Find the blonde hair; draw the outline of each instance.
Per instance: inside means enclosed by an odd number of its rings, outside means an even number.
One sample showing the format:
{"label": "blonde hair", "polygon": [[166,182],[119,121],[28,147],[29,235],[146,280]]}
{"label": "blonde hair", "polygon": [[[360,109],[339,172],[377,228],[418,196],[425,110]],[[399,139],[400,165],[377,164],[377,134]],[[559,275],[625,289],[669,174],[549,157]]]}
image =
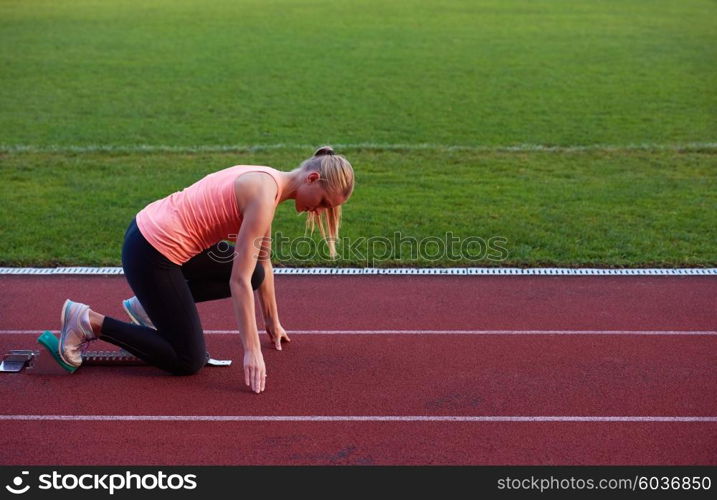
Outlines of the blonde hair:
{"label": "blonde hair", "polygon": [[[312,157],[303,162],[298,169],[309,172],[315,171],[320,174],[320,179],[326,191],[339,193],[347,200],[352,194],[354,187],[354,173],[351,164],[342,155],[337,155],[330,146],[324,146],[316,150]],[[309,212],[306,221],[306,228],[312,235],[317,224],[322,236],[328,245],[330,257],[335,258],[342,211],[340,206],[331,207],[321,213]]]}

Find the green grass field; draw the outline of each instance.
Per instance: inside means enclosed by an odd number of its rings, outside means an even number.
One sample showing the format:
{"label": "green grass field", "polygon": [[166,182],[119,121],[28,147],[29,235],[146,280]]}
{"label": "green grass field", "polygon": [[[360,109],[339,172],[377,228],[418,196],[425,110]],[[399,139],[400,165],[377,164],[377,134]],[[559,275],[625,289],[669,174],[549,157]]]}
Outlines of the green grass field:
{"label": "green grass field", "polygon": [[[374,265],[716,266],[717,258],[717,6],[713,1],[475,0],[358,0],[242,0],[74,1],[0,0],[0,191],[3,207],[0,217],[0,265],[118,265],[123,232],[131,217],[148,202],[181,188],[213,170],[240,163],[266,164],[286,170],[294,167],[319,144],[338,144],[357,170],[358,186],[345,210],[343,235],[351,239],[401,235],[421,239],[446,235],[505,239],[506,259],[413,258],[395,251],[381,255]],[[294,237],[303,234],[303,221],[282,205],[273,231]],[[277,265],[326,265],[321,259],[303,260],[290,253],[277,256]],[[368,265],[369,256],[344,251],[338,265]]]}

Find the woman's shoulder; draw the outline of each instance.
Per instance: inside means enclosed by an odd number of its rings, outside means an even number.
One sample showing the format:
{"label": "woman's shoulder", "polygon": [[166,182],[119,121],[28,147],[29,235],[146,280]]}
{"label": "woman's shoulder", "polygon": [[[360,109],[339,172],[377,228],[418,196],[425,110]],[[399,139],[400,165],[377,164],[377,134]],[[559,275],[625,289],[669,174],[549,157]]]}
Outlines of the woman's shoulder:
{"label": "woman's shoulder", "polygon": [[[279,182],[274,173],[279,172],[270,167],[237,166],[238,174],[234,180],[234,190],[240,207],[244,205],[251,200],[257,201],[262,200],[269,202],[275,201],[279,193]],[[240,167],[250,167],[245,169]]]}
{"label": "woman's shoulder", "polygon": [[250,165],[238,164],[240,165],[235,165],[224,170],[232,170],[241,173],[243,172],[248,173],[252,171],[258,171],[256,172],[266,171],[274,173],[280,171],[272,167],[263,165]]}

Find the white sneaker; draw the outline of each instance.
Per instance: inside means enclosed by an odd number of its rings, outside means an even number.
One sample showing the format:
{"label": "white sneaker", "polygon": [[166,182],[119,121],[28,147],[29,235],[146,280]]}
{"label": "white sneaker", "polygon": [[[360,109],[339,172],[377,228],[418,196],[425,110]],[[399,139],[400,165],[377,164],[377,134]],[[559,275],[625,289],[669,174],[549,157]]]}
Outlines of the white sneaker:
{"label": "white sneaker", "polygon": [[146,313],[136,296],[122,301],[122,305],[125,311],[128,315],[133,323],[138,325],[156,329],[154,325]]}
{"label": "white sneaker", "polygon": [[87,343],[97,338],[93,332],[89,320],[89,306],[84,304],[74,302],[67,299],[63,306],[61,314],[61,325],[59,344],[59,354],[63,361],[68,364],[73,366],[78,367],[82,364],[82,352]]}

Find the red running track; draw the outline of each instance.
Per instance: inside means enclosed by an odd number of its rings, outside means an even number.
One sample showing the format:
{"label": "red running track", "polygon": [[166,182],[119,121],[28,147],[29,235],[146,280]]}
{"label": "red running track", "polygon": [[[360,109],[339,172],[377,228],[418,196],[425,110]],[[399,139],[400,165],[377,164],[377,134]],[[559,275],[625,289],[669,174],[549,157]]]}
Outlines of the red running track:
{"label": "red running track", "polygon": [[[255,396],[244,387],[238,335],[207,334],[208,347],[215,357],[231,357],[235,362],[231,368],[207,368],[194,377],[171,377],[152,367],[85,367],[72,376],[1,375],[2,414],[16,420],[0,420],[1,464],[149,464],[487,464],[640,465],[717,464],[717,279],[710,277],[608,277],[276,276],[277,294],[283,325],[290,331],[308,330],[505,330],[503,334],[464,335],[430,334],[339,335],[296,333],[282,352],[264,349],[268,369],[267,392]],[[89,303],[98,311],[122,318],[120,301],[130,293],[122,277],[14,277],[0,277],[0,350],[33,347],[35,335],[8,331],[58,329],[60,307],[66,297]],[[698,421],[469,421],[465,417],[698,417]],[[241,421],[234,417],[262,419],[278,416],[457,417],[451,421]],[[234,330],[229,300],[199,305],[206,330]],[[509,335],[527,331],[653,331],[706,332],[702,335],[566,334]],[[30,420],[30,416],[47,416],[103,416],[110,420]],[[129,417],[182,417],[173,421],[118,420]]]}

